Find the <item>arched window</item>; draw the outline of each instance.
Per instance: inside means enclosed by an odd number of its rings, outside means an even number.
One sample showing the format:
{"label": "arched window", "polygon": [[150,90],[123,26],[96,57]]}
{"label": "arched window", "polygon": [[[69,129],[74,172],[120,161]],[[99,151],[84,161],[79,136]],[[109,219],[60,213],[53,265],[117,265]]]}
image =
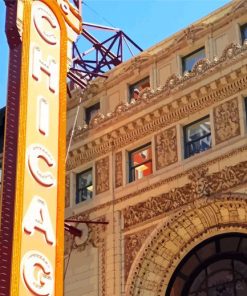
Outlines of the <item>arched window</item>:
{"label": "arched window", "polygon": [[205,241],[196,247],[182,260],[172,277],[165,296],[247,296],[247,236],[239,234],[233,233],[213,237]]}

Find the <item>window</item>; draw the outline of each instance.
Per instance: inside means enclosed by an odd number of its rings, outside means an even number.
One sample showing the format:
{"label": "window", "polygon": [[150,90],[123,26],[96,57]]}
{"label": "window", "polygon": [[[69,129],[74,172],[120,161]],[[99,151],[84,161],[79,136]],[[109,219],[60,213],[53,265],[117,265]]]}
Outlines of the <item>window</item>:
{"label": "window", "polygon": [[152,157],[151,144],[148,144],[139,148],[129,152],[129,182],[130,182],[141,179],[146,176],[152,174]]}
{"label": "window", "polygon": [[203,47],[182,58],[182,66],[183,74],[186,71],[190,72],[197,61],[201,60],[201,59],[205,58],[205,48]]}
{"label": "window", "polygon": [[247,289],[247,265],[246,248],[247,236],[237,233],[230,233],[212,237],[202,242],[191,250],[183,259],[178,266],[172,276],[166,291],[165,296],[175,295],[184,296],[245,296]]}
{"label": "window", "polygon": [[77,174],[76,177],[76,204],[77,204],[83,201],[88,200],[92,198],[93,191],[92,174],[92,169],[88,169],[90,170],[87,170]]}
{"label": "window", "polygon": [[206,117],[198,121],[184,127],[185,147],[185,158],[187,158],[197,153],[203,152],[211,147],[211,132],[209,116]]}
{"label": "window", "polygon": [[[147,77],[129,86],[129,93],[130,99],[135,98],[135,91],[136,93],[138,89],[138,93],[139,92],[148,87],[150,87],[149,77]],[[138,94],[139,96],[139,93]]]}
{"label": "window", "polygon": [[91,119],[97,114],[100,109],[100,104],[99,102],[85,109],[85,118],[86,124],[89,124]]}
{"label": "window", "polygon": [[244,98],[245,108],[245,112],[246,124],[247,126],[247,97]]}
{"label": "window", "polygon": [[240,27],[241,33],[241,38],[243,44],[244,42],[247,38],[247,23],[245,24]]}

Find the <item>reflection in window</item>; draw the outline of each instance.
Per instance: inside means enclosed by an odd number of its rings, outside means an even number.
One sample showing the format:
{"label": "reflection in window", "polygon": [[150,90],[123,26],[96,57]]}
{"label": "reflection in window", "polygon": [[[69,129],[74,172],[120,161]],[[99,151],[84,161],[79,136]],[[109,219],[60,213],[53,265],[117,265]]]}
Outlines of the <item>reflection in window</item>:
{"label": "reflection in window", "polygon": [[86,124],[89,124],[91,119],[99,112],[100,108],[100,104],[99,102],[85,109],[85,118]]}
{"label": "reflection in window", "polygon": [[185,146],[185,158],[187,158],[193,155],[204,151],[210,148],[211,146],[211,132],[209,116],[200,120],[189,125],[184,127],[184,134],[185,140],[184,138]]}
{"label": "reflection in window", "polygon": [[183,73],[186,72],[190,72],[195,64],[195,63],[204,58],[205,58],[205,49],[204,47],[182,58],[182,67]]}
{"label": "reflection in window", "polygon": [[241,260],[227,259],[223,259],[209,265],[199,273],[197,277],[194,280],[191,286],[188,294],[189,296],[208,295],[217,295],[242,296],[246,295],[247,287],[247,278],[246,273],[247,267],[246,263],[239,261]]}
{"label": "reflection in window", "polygon": [[129,154],[129,161],[130,165],[129,170],[130,170],[129,175],[129,182],[136,180],[142,179],[142,178],[151,174],[152,174],[152,155],[151,146],[152,145],[148,144],[132,151]]}
{"label": "reflection in window", "polygon": [[231,233],[212,237],[193,248],[183,259],[178,266],[171,279],[166,292],[165,296],[246,296],[247,288],[247,269],[246,236],[238,233]]}
{"label": "reflection in window", "polygon": [[247,38],[247,24],[245,24],[240,27],[241,33],[241,38],[243,44],[244,42]]}
{"label": "reflection in window", "polygon": [[[140,92],[144,89],[150,87],[149,77],[147,77],[129,86],[129,95],[130,99],[133,99],[137,100]],[[138,93],[138,97],[137,95]]]}
{"label": "reflection in window", "polygon": [[90,169],[85,171],[84,171],[76,175],[76,204],[77,204],[83,201],[88,200],[92,198],[93,191],[92,174],[92,169]]}

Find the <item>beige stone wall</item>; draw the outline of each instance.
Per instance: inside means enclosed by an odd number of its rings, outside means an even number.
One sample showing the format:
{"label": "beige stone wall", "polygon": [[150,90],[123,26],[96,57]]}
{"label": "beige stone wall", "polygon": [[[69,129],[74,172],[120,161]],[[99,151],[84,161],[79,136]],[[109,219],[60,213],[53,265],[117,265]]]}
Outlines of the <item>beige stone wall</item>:
{"label": "beige stone wall", "polygon": [[[247,47],[235,43],[240,43],[239,25],[247,23],[246,1],[234,1],[224,8],[171,37],[138,56],[111,71],[107,80],[97,79],[83,95],[78,90],[68,104],[69,122],[71,122],[80,96],[83,96],[82,109],[100,100],[101,104],[101,113],[96,116],[87,128],[77,123],[67,163],[66,217],[99,221],[108,221],[108,225],[91,226],[85,249],[73,250],[73,258],[66,280],[66,295],[150,295],[163,295],[172,273],[181,259],[191,248],[190,241],[197,243],[210,236],[218,233],[229,232],[231,222],[236,231],[245,232],[246,217],[247,171],[247,132],[246,113],[244,99],[247,95]],[[211,126],[212,148],[185,159],[184,154],[184,137],[183,130],[185,126],[208,115]],[[153,174],[135,182],[128,183],[128,152],[147,143],[151,143],[152,148]],[[93,171],[94,194],[92,199],[75,205],[75,174],[91,167]],[[207,58],[197,63],[190,73],[181,76],[181,57],[205,45]],[[147,76],[150,76],[151,89],[142,90],[139,102],[128,103],[128,86]],[[154,248],[164,239],[161,250],[164,258],[153,256]],[[90,272],[86,273],[84,267],[78,267],[83,260],[89,262]],[[80,283],[88,282],[91,288],[84,292]],[[80,118],[83,122],[83,111],[79,110]],[[81,290],[76,290],[76,280]],[[90,284],[97,282],[97,289]],[[68,243],[72,243],[72,238],[68,238]],[[167,278],[163,275],[167,270]],[[179,226],[175,223],[179,220]]]}

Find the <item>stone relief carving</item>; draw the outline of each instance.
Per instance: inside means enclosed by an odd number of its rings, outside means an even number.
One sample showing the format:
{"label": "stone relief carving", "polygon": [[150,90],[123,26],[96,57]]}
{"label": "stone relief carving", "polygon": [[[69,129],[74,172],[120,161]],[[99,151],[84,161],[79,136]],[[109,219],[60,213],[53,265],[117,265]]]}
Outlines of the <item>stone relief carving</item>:
{"label": "stone relief carving", "polygon": [[243,55],[247,55],[247,45],[245,42],[242,46],[236,43],[230,43],[225,49],[222,54],[221,58],[214,58],[211,62],[207,59],[203,59],[195,64],[191,72],[186,73],[182,76],[179,74],[174,74],[169,77],[163,87],[159,87],[155,90],[151,89],[147,89],[142,93],[140,95],[140,100],[136,104],[122,103],[117,106],[113,112],[108,113],[105,115],[99,112],[95,117],[91,119],[89,126],[86,125],[80,126],[76,129],[74,136],[77,136],[89,129],[98,127],[107,122],[111,119],[118,117],[128,112],[135,112],[136,108],[135,107],[140,105],[140,102],[146,103],[150,103],[149,100],[154,100],[157,95],[161,93],[167,96],[172,92],[177,91],[186,87],[189,83],[194,82],[198,79],[200,79],[205,75],[213,72],[218,71],[220,66],[223,66],[224,62],[236,62],[236,59],[241,59]]}
{"label": "stone relief carving", "polygon": [[[160,296],[165,294],[172,275],[182,258],[196,245],[205,240],[205,234],[212,236],[219,234],[219,229],[222,231],[242,232],[246,233],[246,221],[247,207],[246,194],[231,193],[222,193],[213,199],[209,198],[202,198],[177,211],[172,214],[159,224],[155,230],[150,234],[144,244],[144,248],[138,254],[138,258],[135,260],[126,283],[126,295],[132,296],[145,294],[147,290],[149,296]],[[170,248],[172,244],[175,248]]]}
{"label": "stone relief carving", "polygon": [[220,105],[214,108],[214,118],[215,136],[216,144],[218,144],[227,140],[233,137],[240,135],[240,127],[239,116],[238,103],[237,98],[235,98]]}
{"label": "stone relief carving", "polygon": [[109,190],[109,158],[108,156],[96,161],[95,169],[96,171],[96,194],[99,194]]}
{"label": "stone relief carving", "polygon": [[116,152],[115,161],[115,186],[116,188],[122,186],[123,184],[123,176],[122,159],[122,151],[121,151],[117,153]]}
{"label": "stone relief carving", "polygon": [[[136,140],[142,138],[171,124],[183,118],[189,114],[193,114],[205,108],[207,108],[214,103],[221,101],[227,97],[237,93],[242,89],[247,88],[247,75],[241,75],[239,71],[235,80],[227,82],[227,78],[226,77],[221,85],[221,81],[217,81],[204,88],[201,89],[203,95],[199,93],[195,93],[196,98],[192,98],[192,93],[190,96],[186,96],[186,101],[182,100],[178,101],[176,105],[171,103],[166,105],[159,111],[160,115],[158,118],[152,114],[149,114],[149,119],[143,118],[143,123],[141,126],[134,122],[131,124],[135,126],[134,130],[127,126],[124,134],[119,133],[117,138],[113,138],[110,134],[106,135],[109,137],[107,142],[104,142],[99,145],[93,142],[94,146],[89,150],[86,150],[82,153],[78,155],[76,154],[68,159],[67,166],[67,171],[94,158],[99,157],[103,154],[108,153],[113,150],[119,149]],[[246,65],[240,70],[246,73]],[[114,132],[118,133],[118,129]]]}
{"label": "stone relief carving", "polygon": [[65,206],[66,208],[70,206],[70,175],[68,175],[70,174],[66,175],[65,184]]}
{"label": "stone relief carving", "polygon": [[156,226],[152,226],[150,227],[145,229],[125,236],[124,238],[124,242],[125,262],[124,268],[125,274],[125,281],[126,281],[132,264],[138,252],[142,246],[142,245],[146,239]]}
{"label": "stone relief carving", "polygon": [[[239,147],[233,150],[228,153],[221,155],[208,161],[203,162],[199,167],[197,165],[194,169],[186,170],[173,176],[166,178],[160,180],[154,183],[149,185],[142,188],[139,188],[130,193],[127,193],[121,197],[115,200],[115,204],[118,204],[123,202],[147,192],[151,191],[156,188],[174,181],[179,180],[183,177],[188,177],[188,179],[193,178],[193,176],[191,177],[188,176],[194,171],[197,172],[200,168],[205,168],[206,172],[208,170],[207,168],[219,162],[220,161],[229,159],[238,155],[243,155],[247,150],[247,146],[245,145],[246,146]],[[95,213],[96,212],[105,209],[110,206],[112,205],[112,201],[108,201],[108,202],[98,205],[97,205],[86,211],[84,213],[88,215],[93,212]],[[210,195],[210,192],[208,186],[207,187],[207,192],[209,192],[205,195]]]}
{"label": "stone relief carving", "polygon": [[176,127],[172,127],[172,128],[166,130],[160,133],[155,136],[155,141],[156,161],[156,168],[157,170],[161,169],[178,161],[177,148],[177,140]]}
{"label": "stone relief carving", "polygon": [[141,223],[158,216],[182,206],[203,196],[208,196],[228,190],[234,187],[247,182],[247,160],[234,166],[226,167],[221,171],[208,175],[207,170],[203,167],[196,172],[196,168],[192,170],[189,178],[192,182],[181,187],[173,189],[168,192],[148,199],[133,206],[130,206],[123,210],[124,222],[124,227],[127,228],[139,223]]}
{"label": "stone relief carving", "polygon": [[188,41],[189,42],[194,42],[195,40],[196,34],[201,31],[205,28],[205,25],[203,24],[199,25],[192,25],[184,30],[181,34],[176,40],[176,42],[180,42],[184,40]]}

